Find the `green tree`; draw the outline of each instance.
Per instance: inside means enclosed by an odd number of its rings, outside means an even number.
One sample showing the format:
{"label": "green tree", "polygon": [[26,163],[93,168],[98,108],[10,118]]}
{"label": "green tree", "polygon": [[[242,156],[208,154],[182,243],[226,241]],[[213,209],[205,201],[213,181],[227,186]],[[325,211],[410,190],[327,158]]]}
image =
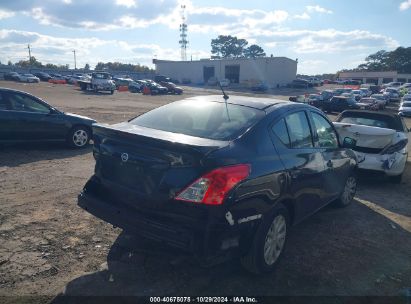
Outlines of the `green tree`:
{"label": "green tree", "polygon": [[223,35],[219,35],[218,38],[211,40],[211,48],[212,58],[235,58],[244,57],[244,51],[247,45],[248,45],[248,41],[244,39],[238,39],[237,37],[229,35],[227,36]]}
{"label": "green tree", "polygon": [[244,56],[247,58],[252,58],[265,57],[266,55],[266,54],[263,49],[263,48],[255,44],[254,44],[252,45],[251,45],[247,48],[244,51]]}
{"label": "green tree", "polygon": [[84,67],[85,72],[86,71],[89,71],[90,70],[90,66],[87,62]]}

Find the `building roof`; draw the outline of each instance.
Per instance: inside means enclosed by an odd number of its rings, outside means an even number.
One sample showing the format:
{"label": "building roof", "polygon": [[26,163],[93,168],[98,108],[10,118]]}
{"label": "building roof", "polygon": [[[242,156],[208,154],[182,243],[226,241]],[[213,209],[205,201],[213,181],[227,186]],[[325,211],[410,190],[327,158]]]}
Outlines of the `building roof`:
{"label": "building roof", "polygon": [[202,63],[216,62],[223,61],[250,61],[255,60],[253,61],[270,60],[286,60],[296,62],[298,61],[285,57],[265,57],[249,58],[241,57],[239,58],[225,58],[213,59],[209,58],[197,60],[178,61],[168,60],[154,59],[152,60],[153,64],[164,63],[195,63],[193,62]]}

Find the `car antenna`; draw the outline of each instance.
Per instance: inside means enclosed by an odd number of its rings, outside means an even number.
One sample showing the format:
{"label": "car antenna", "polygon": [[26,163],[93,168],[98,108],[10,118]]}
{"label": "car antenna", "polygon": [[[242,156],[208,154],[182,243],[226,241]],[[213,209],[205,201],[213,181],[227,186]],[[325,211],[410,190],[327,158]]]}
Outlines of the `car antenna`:
{"label": "car antenna", "polygon": [[220,81],[218,81],[219,86],[223,94],[223,97],[225,101],[226,110],[228,119],[230,122],[231,120],[229,115],[228,106],[227,100],[229,99],[229,97],[225,92],[222,86]]}

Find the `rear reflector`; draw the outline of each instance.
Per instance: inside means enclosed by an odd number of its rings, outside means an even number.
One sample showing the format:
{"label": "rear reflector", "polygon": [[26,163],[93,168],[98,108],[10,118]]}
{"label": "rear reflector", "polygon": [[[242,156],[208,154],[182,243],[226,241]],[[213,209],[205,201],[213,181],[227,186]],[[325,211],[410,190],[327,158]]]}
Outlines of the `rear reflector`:
{"label": "rear reflector", "polygon": [[228,192],[237,184],[248,177],[250,172],[250,165],[246,164],[223,167],[215,169],[196,180],[177,195],[176,199],[178,200],[211,205],[221,205]]}

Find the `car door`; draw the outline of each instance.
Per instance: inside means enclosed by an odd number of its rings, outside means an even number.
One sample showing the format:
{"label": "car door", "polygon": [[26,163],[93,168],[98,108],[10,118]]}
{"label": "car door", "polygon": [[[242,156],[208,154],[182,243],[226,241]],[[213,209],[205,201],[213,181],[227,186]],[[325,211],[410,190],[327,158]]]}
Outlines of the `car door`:
{"label": "car door", "polygon": [[326,203],[338,197],[342,190],[351,168],[351,159],[347,154],[345,149],[340,147],[338,140],[338,135],[333,126],[326,117],[319,113],[318,112],[310,111],[310,120],[313,132],[314,142],[315,147],[320,150],[326,167],[325,174],[323,174],[323,184],[325,192],[324,200]]}
{"label": "car door", "polygon": [[287,171],[289,192],[295,203],[295,220],[299,221],[313,213],[324,205],[323,196],[324,198],[323,181],[323,176],[325,168],[321,149],[315,148],[306,111],[302,110],[287,114],[273,124],[272,130],[279,141],[275,146]]}
{"label": "car door", "polygon": [[59,114],[54,114],[52,109],[48,105],[33,97],[19,92],[10,92],[7,93],[10,106],[10,115],[15,123],[14,136],[16,140],[27,141],[50,140],[64,139],[66,133],[65,121],[64,123],[63,115]]}
{"label": "car door", "polygon": [[14,123],[10,114],[10,108],[8,100],[6,95],[4,92],[0,91],[0,141],[7,141],[12,140],[13,136],[12,137],[13,129],[15,127]]}

